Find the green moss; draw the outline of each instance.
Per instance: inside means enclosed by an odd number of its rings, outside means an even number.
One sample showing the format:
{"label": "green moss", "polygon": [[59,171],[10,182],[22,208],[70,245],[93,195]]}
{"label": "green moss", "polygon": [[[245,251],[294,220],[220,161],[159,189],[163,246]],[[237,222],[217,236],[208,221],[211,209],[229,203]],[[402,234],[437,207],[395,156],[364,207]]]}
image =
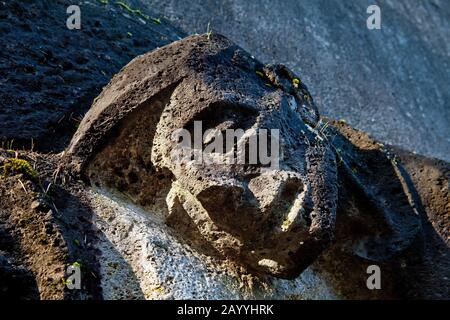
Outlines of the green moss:
{"label": "green moss", "polygon": [[108,268],[109,267],[116,270],[119,268],[119,263],[117,262],[111,262],[111,261],[106,264],[108,264]]}
{"label": "green moss", "polygon": [[146,20],[149,20],[156,24],[161,24],[161,22],[160,18],[157,18],[151,17],[143,13],[142,12],[140,9],[135,9],[131,8],[128,4],[122,1],[116,1],[115,4],[121,7],[125,10],[131,14],[134,14],[141,17]]}
{"label": "green moss", "polygon": [[94,98],[93,103],[94,104],[99,100],[100,96],[98,96]]}
{"label": "green moss", "polygon": [[143,19],[147,20],[151,19],[150,18],[148,15],[144,14],[139,10],[138,10],[134,13],[142,17]]}
{"label": "green moss", "polygon": [[301,90],[301,91],[303,95],[304,100],[310,102],[311,98],[308,92],[304,89]]}
{"label": "green moss", "polygon": [[261,71],[256,71],[256,73],[259,77],[264,78],[265,76],[263,72]]}
{"label": "green moss", "polygon": [[283,230],[287,230],[292,222],[287,216],[283,221],[282,224],[282,228]]}
{"label": "green moss", "polygon": [[164,291],[162,287],[160,286],[158,286],[153,289],[153,290],[158,293],[163,293]]}
{"label": "green moss", "polygon": [[116,1],[116,5],[120,6],[121,7],[127,11],[131,13],[135,13],[135,9],[134,11],[127,3],[120,1]]}
{"label": "green moss", "polygon": [[61,281],[64,286],[72,285],[72,283],[71,279],[68,279],[62,278]]}
{"label": "green moss", "polygon": [[161,24],[161,22],[160,18],[154,18],[152,17],[151,19],[154,23],[159,24]]}
{"label": "green moss", "polygon": [[397,166],[398,162],[398,160],[396,156],[395,155],[390,159],[392,163],[396,166]]}
{"label": "green moss", "polygon": [[37,177],[37,173],[30,164],[30,163],[25,160],[21,159],[14,158],[10,158],[5,161],[5,162],[1,168],[4,176],[20,174],[22,174],[31,179],[36,179]]}

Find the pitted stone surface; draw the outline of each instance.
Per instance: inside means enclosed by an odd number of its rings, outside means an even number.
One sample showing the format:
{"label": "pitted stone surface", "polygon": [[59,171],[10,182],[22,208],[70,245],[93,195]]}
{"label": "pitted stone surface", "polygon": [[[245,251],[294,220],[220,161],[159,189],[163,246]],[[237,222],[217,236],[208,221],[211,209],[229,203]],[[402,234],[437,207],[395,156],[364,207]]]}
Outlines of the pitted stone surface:
{"label": "pitted stone surface", "polygon": [[[414,207],[402,191],[387,205],[381,180],[372,180],[380,166],[392,180],[393,189],[407,188],[391,167],[391,161],[382,153],[379,158],[383,165],[366,166],[371,162],[347,138],[329,128],[326,121],[321,120],[312,98],[302,80],[283,65],[264,65],[226,38],[216,34],[205,34],[186,38],[136,58],[114,77],[83,120],[68,149],[66,162],[74,173],[103,188],[120,192],[133,202],[162,217],[192,247],[206,253],[235,261],[258,273],[287,278],[295,277],[311,264],[334,239],[338,200],[343,217],[350,222],[337,230],[346,229],[347,225],[368,231],[360,235],[356,231],[346,238],[353,253],[366,259],[384,260],[404,250],[414,241],[419,228]],[[181,128],[194,136],[200,121],[202,136],[209,129],[224,133],[228,129],[256,130],[277,129],[279,137],[279,167],[265,166],[261,163],[253,164],[195,161],[196,154],[192,153],[187,159],[173,157],[180,143],[173,135]],[[205,134],[200,146],[204,156],[210,138]],[[244,136],[235,143],[248,145],[250,141]],[[401,205],[399,212],[392,208],[397,204]],[[356,190],[355,199],[351,190]]]}
{"label": "pitted stone surface", "polygon": [[[216,34],[189,37],[135,59],[116,76],[101,94],[99,100],[86,115],[73,139],[68,151],[72,159],[72,166],[93,181],[129,194],[140,205],[159,207],[175,230],[186,224],[186,219],[197,228],[194,242],[205,241],[220,255],[240,261],[254,270],[291,278],[307,267],[331,240],[335,217],[337,194],[336,170],[334,155],[330,147],[314,135],[310,128],[317,125],[318,113],[310,95],[301,80],[284,66],[265,66],[226,38]],[[208,129],[280,129],[281,153],[279,168],[265,170],[259,165],[241,165],[180,163],[172,159],[171,152],[177,147],[171,136],[178,129],[192,130],[195,121],[201,121],[203,132]],[[163,205],[167,196],[167,210]]]}

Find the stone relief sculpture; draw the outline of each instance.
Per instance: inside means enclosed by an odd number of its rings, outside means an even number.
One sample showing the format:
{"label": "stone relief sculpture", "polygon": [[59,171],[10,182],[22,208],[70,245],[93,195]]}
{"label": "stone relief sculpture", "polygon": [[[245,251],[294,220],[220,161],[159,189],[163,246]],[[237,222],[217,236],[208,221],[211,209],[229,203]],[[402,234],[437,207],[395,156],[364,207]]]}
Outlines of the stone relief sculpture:
{"label": "stone relief sculpture", "polygon": [[[421,225],[418,212],[420,204],[407,175],[397,164],[395,157],[365,134],[345,135],[350,131],[345,124],[321,118],[311,96],[300,78],[283,65],[264,65],[220,34],[191,36],[136,58],[116,75],[84,118],[65,155],[65,163],[71,172],[100,187],[119,192],[150,212],[158,214],[192,247],[203,252],[235,261],[257,274],[267,274],[283,278],[295,278],[334,242],[342,242],[342,248],[369,261],[385,261],[402,254],[413,244],[420,241]],[[179,142],[173,139],[173,133],[180,129],[193,133],[196,121],[202,123],[202,131],[223,132],[230,129],[254,130],[275,129],[279,131],[279,161],[276,169],[260,163],[203,163],[191,158],[180,163],[172,156]],[[246,136],[238,138],[227,152],[236,152],[233,148],[240,144],[249,152]],[[204,148],[210,141],[203,139],[200,148]]]}
{"label": "stone relief sculpture", "polygon": [[[448,299],[450,295],[450,177],[447,100],[448,74],[445,69],[446,7],[442,2],[425,3],[413,18],[408,13],[418,5],[392,1],[385,9],[402,15],[389,31],[369,34],[350,18],[346,27],[339,18],[351,8],[357,13],[361,4],[324,6],[312,2],[258,6],[236,3],[215,8],[223,13],[210,27],[219,28],[247,50],[217,34],[195,35],[182,40],[187,34],[169,22],[179,12],[183,18],[175,23],[190,33],[210,20],[210,6],[186,4],[152,1],[151,8],[141,1],[82,1],[82,30],[66,29],[67,9],[72,1],[0,1],[0,27],[3,43],[0,66],[0,299],[195,299]],[[395,146],[382,144],[344,122],[328,119],[330,115],[347,117],[348,122]],[[264,65],[250,54],[289,65]],[[282,29],[272,23],[274,15],[286,23]],[[371,49],[373,43],[386,44],[375,55]],[[415,22],[427,25],[434,26],[417,31]],[[171,19],[157,18],[169,11]],[[397,35],[409,35],[407,42]]]}

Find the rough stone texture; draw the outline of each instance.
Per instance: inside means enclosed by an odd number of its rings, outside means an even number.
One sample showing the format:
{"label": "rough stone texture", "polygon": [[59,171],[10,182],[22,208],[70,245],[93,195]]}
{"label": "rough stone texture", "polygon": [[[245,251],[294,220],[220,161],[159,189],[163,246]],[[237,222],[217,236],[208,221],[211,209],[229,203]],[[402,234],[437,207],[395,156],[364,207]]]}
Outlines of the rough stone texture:
{"label": "rough stone texture", "polygon": [[[220,254],[243,261],[253,269],[285,277],[293,277],[307,267],[331,240],[335,216],[337,193],[336,173],[332,150],[313,135],[309,128],[317,124],[318,113],[306,88],[297,77],[283,66],[265,66],[224,37],[214,34],[186,38],[135,59],[117,75],[101,94],[99,100],[86,115],[72,141],[67,153],[72,158],[72,165],[83,170],[89,164],[85,174],[90,180],[113,188],[122,187],[133,197],[137,190],[139,197],[168,198],[168,219],[175,228],[186,223],[186,219],[195,225],[201,233],[195,238],[204,238]],[[181,128],[193,131],[194,121],[202,121],[203,131],[216,128],[224,129],[280,128],[280,140],[284,141],[279,170],[261,171],[261,165],[240,166],[195,164],[191,162],[179,163],[171,154],[178,142],[172,139],[172,133]],[[294,78],[300,82],[294,85]]]}
{"label": "rough stone texture", "polygon": [[[150,154],[137,152],[153,142],[153,124],[159,122],[160,114],[136,112],[108,119],[125,119],[114,130],[100,126],[99,135],[85,144],[81,159],[92,162],[94,153],[100,165],[110,154],[117,162],[116,171],[95,172],[95,166],[86,166],[88,175],[98,174],[98,181],[121,193],[120,197],[102,191],[92,191],[78,181],[59,179],[67,173],[57,168],[62,160],[60,154],[0,150],[0,296],[19,299],[180,298],[278,298],[285,299],[368,298],[417,298],[450,299],[449,163],[376,144],[370,137],[339,122],[318,121],[312,103],[301,120],[317,125],[311,133],[331,143],[324,149],[333,151],[337,166],[338,192],[334,242],[296,279],[284,280],[249,270],[217,255],[217,250],[195,232],[196,226],[182,210],[172,210],[169,220],[166,196],[169,192],[169,203],[182,196],[176,189],[171,192],[173,172],[152,167]],[[418,150],[448,159],[448,114],[441,101],[447,101],[448,33],[448,6],[442,0],[418,4],[400,1],[382,2],[382,10],[386,9],[391,26],[377,35],[355,27],[347,15],[361,4],[324,1],[270,3],[226,2],[216,3],[202,2],[203,7],[179,2],[176,7],[165,1],[164,10],[182,9],[186,21],[198,21],[199,31],[205,31],[209,12],[222,11],[212,19],[212,29],[228,34],[267,61],[284,61],[295,70],[301,70],[302,79],[312,85],[321,111],[371,131],[379,137],[413,149],[404,134],[413,130],[421,143]],[[113,73],[137,54],[177,39],[181,33],[163,21],[152,23],[111,1],[105,6],[96,1],[81,1],[83,30],[70,32],[65,27],[67,1],[11,1],[0,1],[0,31],[5,44],[0,55],[0,132],[7,148],[29,147],[31,137],[39,150],[63,150],[92,100]],[[272,90],[286,91],[293,82],[286,81],[286,69],[280,66],[262,68],[261,84],[272,84]],[[66,290],[64,269],[75,261],[81,261],[82,290]],[[35,180],[2,166],[15,157],[28,161],[38,174]],[[368,290],[365,284],[367,266],[374,263],[382,268],[382,290]],[[147,108],[163,109],[167,96],[172,96],[178,83],[151,100]],[[389,104],[383,105],[365,91],[368,83],[388,91],[374,96]],[[379,56],[365,50],[371,41],[388,44]],[[365,2],[360,15],[353,14],[360,24],[365,25]],[[130,5],[151,16],[150,11],[133,0]],[[356,105],[350,104],[348,98],[354,90],[358,92]],[[306,32],[288,32],[298,25],[307,27]],[[58,76],[69,81],[58,87]],[[423,227],[417,232],[416,214]],[[161,8],[159,2],[153,1],[155,9]],[[133,135],[134,128],[140,128],[139,135]],[[406,81],[409,75],[418,81]],[[402,96],[390,96],[394,90]],[[364,109],[365,103],[376,108]],[[14,101],[14,95],[25,100]],[[425,106],[427,95],[431,104]],[[369,82],[375,74],[377,81]],[[412,87],[416,92],[404,91]]]}
{"label": "rough stone texture", "polygon": [[[336,119],[346,119],[349,124],[374,136],[377,140],[430,156],[450,161],[450,90],[450,3],[445,0],[415,1],[403,0],[355,1],[323,0],[252,1],[230,0],[219,1],[211,0],[139,0],[189,33],[205,33],[210,22],[210,29],[231,38],[256,57],[267,62],[283,63],[302,77],[309,87],[321,114]],[[373,4],[380,5],[382,17],[382,29],[373,31],[366,29],[367,7]]]}
{"label": "rough stone texture", "polygon": [[[62,151],[67,145],[80,120],[102,88],[119,69],[137,55],[180,38],[184,34],[162,20],[160,24],[131,13],[111,0],[109,5],[103,5],[98,0],[82,1],[59,0],[55,1],[20,1],[10,0],[0,2],[0,31],[2,42],[2,49],[0,53],[0,140],[5,147],[12,148],[33,147],[40,150]],[[66,21],[69,16],[65,11],[69,5],[79,5],[81,10],[81,30],[69,30],[66,26]],[[143,14],[155,17],[150,11],[141,8]],[[132,9],[138,8],[135,1],[128,1]]]}
{"label": "rough stone texture", "polygon": [[259,278],[243,272],[239,267],[224,263],[194,250],[177,236],[156,213],[150,213],[122,198],[97,190],[92,190],[87,193],[96,218],[93,223],[100,229],[99,241],[95,245],[100,250],[99,260],[103,299],[110,299],[257,299],[335,299],[339,298],[321,277],[320,273],[308,268],[296,280],[287,280],[270,277]]}
{"label": "rough stone texture", "polygon": [[[321,121],[312,99],[302,81],[284,66],[265,66],[224,37],[216,34],[206,34],[186,38],[134,59],[106,87],[97,102],[84,118],[66,153],[66,163],[72,171],[101,187],[120,192],[136,203],[159,215],[195,248],[209,254],[236,261],[257,272],[287,278],[294,278],[313,262],[336,236],[355,255],[371,261],[385,261],[401,254],[415,242],[421,230],[414,195],[394,159],[374,141],[361,133],[351,139],[329,127],[325,119]],[[195,161],[195,145],[186,158],[174,157],[179,141],[172,135],[182,128],[195,134],[195,121],[202,121],[203,131],[214,128],[223,131],[228,128],[280,129],[280,168],[265,167],[260,163],[253,165]],[[343,223],[335,228],[337,204]],[[244,136],[236,145],[249,143]]]}
{"label": "rough stone texture", "polygon": [[[368,299],[381,298],[448,299],[450,295],[450,258],[449,235],[450,229],[448,225],[450,211],[449,202],[450,192],[449,163],[435,159],[418,156],[406,151],[379,143],[363,132],[354,129],[342,122],[332,121],[327,132],[328,138],[334,145],[341,161],[339,167],[339,178],[340,184],[336,228],[336,243],[314,263],[322,270],[321,276],[334,289],[336,294],[343,298],[355,297]],[[368,292],[364,282],[358,282],[366,272],[367,265],[375,264],[381,267],[384,285],[382,292]],[[382,219],[383,214],[390,219],[390,232],[386,233]],[[410,214],[420,219],[411,219]]]}
{"label": "rough stone texture", "polygon": [[450,295],[450,188],[450,164],[441,160],[415,155],[402,150],[395,149],[397,154],[406,171],[410,173],[410,182],[414,184],[417,192],[420,196],[422,209],[421,214],[425,244],[423,248],[423,259],[422,265],[416,266],[410,266],[412,275],[417,275],[410,280],[414,284],[416,292],[421,292],[421,297],[440,299],[448,299]]}
{"label": "rough stone texture", "polygon": [[[450,277],[449,227],[449,164],[438,160],[419,157],[397,150],[400,161],[410,174],[424,207],[420,213],[423,226],[424,244],[412,247],[408,255],[403,254],[385,262],[375,262],[382,270],[382,290],[368,290],[365,284],[367,277],[366,268],[375,261],[355,255],[349,243],[350,234],[337,231],[336,242],[296,279],[286,280],[249,274],[245,270],[202,254],[189,243],[179,238],[179,234],[168,228],[158,214],[133,204],[128,198],[90,190],[77,182],[61,184],[54,177],[54,173],[61,160],[60,155],[44,155],[19,151],[19,157],[26,159],[35,167],[44,190],[38,188],[39,193],[31,192],[30,185],[21,175],[12,175],[0,183],[1,241],[0,272],[4,281],[1,288],[3,294],[10,298],[39,299],[39,290],[43,293],[40,298],[51,298],[46,293],[53,292],[66,299],[111,298],[149,299],[216,298],[333,299],[383,299],[416,298],[448,299],[450,295],[448,281]],[[47,276],[53,272],[54,264],[40,263],[50,259],[46,242],[53,243],[55,234],[42,233],[41,229],[50,221],[64,239],[64,245],[54,248],[63,253],[69,248],[69,256],[59,262],[60,269],[78,259],[83,263],[83,290],[64,290],[61,279],[57,278],[57,287]],[[342,123],[333,123],[335,129],[361,147],[370,145],[370,140],[364,133],[354,130]],[[56,204],[46,201],[35,207],[36,196],[42,200],[50,181],[55,184],[50,198]],[[346,226],[347,218],[338,212],[336,226],[338,230]],[[34,223],[11,223],[9,219],[17,220],[21,217]],[[14,157],[14,153],[2,153],[0,159]],[[28,235],[40,234],[41,243]],[[23,182],[28,191],[24,191],[19,181]],[[37,211],[52,207],[47,213]]]}
{"label": "rough stone texture", "polygon": [[368,134],[358,131],[343,123],[334,122],[332,127],[324,133],[338,156],[339,180],[340,181],[338,214],[341,221],[338,226],[337,237],[339,242],[349,238],[354,251],[363,258],[375,261],[384,260],[395,255],[408,248],[421,231],[419,212],[421,208],[420,200],[408,174],[399,162],[398,158],[382,144],[373,140]]}

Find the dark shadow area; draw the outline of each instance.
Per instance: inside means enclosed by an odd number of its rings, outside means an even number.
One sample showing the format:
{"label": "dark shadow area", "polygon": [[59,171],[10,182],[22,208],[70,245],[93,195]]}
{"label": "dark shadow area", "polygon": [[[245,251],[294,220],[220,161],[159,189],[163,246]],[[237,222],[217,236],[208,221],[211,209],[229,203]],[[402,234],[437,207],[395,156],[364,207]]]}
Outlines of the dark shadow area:
{"label": "dark shadow area", "polygon": [[[371,139],[366,134],[343,125],[335,123],[337,130],[330,135],[330,139],[339,154],[339,177],[340,183],[337,221],[336,244],[321,257],[317,265],[325,270],[326,276],[340,293],[349,298],[368,299],[448,299],[450,295],[450,286],[448,281],[450,274],[450,248],[445,242],[435,226],[446,222],[449,217],[441,216],[441,222],[431,224],[435,210],[424,198],[432,198],[436,206],[440,199],[429,192],[437,182],[432,179],[427,181],[427,186],[412,178],[418,171],[414,168],[419,162],[409,161],[407,166],[403,166],[400,159],[391,151]],[[374,264],[381,268],[382,290],[369,290],[366,285],[367,267]],[[442,197],[449,198],[448,191],[442,190]],[[444,201],[442,208],[448,203]]]}
{"label": "dark shadow area", "polygon": [[0,210],[0,300],[17,300],[21,299],[26,300],[34,300],[39,299],[39,293],[36,282],[32,273],[20,262],[19,246],[13,236],[10,234],[12,230],[12,226],[8,225],[6,213],[2,210]]}
{"label": "dark shadow area", "polygon": [[[139,292],[133,292],[133,297],[123,296],[122,299],[144,299],[144,294],[140,291],[139,282],[129,264],[115,248],[113,244],[108,240],[101,230],[97,229],[94,223],[95,217],[93,212],[86,201],[83,194],[83,190],[77,190],[80,186],[70,186],[70,192],[60,187],[56,187],[54,203],[58,209],[59,214],[55,215],[54,220],[58,225],[69,250],[69,261],[77,261],[81,262],[82,279],[82,290],[65,290],[65,298],[78,300],[81,299],[103,299],[100,270],[101,264],[105,265],[105,261],[99,261],[104,258],[99,249],[99,243],[101,242],[102,247],[108,247],[108,251],[109,256],[113,256],[115,260],[108,262],[112,265],[117,266],[126,270],[118,270],[128,275],[126,287],[135,288],[139,288]],[[114,271],[111,269],[108,273],[109,277]],[[109,279],[103,279],[103,285]]]}

